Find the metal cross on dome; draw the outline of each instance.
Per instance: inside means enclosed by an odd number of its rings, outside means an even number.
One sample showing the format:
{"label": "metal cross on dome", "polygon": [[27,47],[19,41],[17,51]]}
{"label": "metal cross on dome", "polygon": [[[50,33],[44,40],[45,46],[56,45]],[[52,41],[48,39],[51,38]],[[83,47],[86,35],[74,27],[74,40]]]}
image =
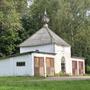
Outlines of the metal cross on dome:
{"label": "metal cross on dome", "polygon": [[44,24],[48,24],[49,20],[50,21],[47,15],[46,9],[45,8],[44,17],[43,15],[43,20]]}

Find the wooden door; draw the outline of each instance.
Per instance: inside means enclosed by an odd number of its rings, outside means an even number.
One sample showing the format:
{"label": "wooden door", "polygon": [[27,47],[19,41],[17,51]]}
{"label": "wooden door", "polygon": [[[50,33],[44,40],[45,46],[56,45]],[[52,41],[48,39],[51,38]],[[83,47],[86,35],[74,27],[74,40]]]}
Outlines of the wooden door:
{"label": "wooden door", "polygon": [[47,76],[54,76],[54,59],[52,58],[46,58],[46,70]]}
{"label": "wooden door", "polygon": [[39,58],[38,57],[34,57],[34,74],[35,76],[39,76]]}
{"label": "wooden door", "polygon": [[79,75],[83,75],[83,62],[81,61],[79,61]]}
{"label": "wooden door", "polygon": [[44,76],[44,58],[42,57],[34,57],[34,75],[37,76]]}
{"label": "wooden door", "polygon": [[73,75],[77,75],[77,61],[72,61],[72,73]]}
{"label": "wooden door", "polygon": [[42,58],[44,57],[40,58],[40,61],[39,64],[40,62],[39,66],[40,64],[39,68],[39,72],[40,76],[44,76],[44,58]]}

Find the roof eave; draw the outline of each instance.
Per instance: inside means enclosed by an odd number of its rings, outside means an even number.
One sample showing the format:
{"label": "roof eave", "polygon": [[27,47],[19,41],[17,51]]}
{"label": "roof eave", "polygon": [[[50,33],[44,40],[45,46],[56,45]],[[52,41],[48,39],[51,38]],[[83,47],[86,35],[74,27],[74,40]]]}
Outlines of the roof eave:
{"label": "roof eave", "polygon": [[52,44],[52,42],[50,43],[43,44],[33,45],[19,45],[19,47],[33,47],[37,46],[48,45]]}

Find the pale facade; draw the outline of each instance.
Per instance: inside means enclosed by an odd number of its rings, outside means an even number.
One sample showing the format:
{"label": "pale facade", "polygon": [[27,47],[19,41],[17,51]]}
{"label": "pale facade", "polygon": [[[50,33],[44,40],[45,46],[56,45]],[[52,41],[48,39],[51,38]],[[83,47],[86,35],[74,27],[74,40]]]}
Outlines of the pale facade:
{"label": "pale facade", "polygon": [[50,53],[54,53],[57,55],[54,56],[55,60],[55,73],[60,73],[61,69],[61,60],[63,56],[65,58],[65,62],[66,66],[65,64],[66,69],[66,73],[71,75],[72,73],[71,67],[72,69],[71,64],[71,47],[67,47],[59,46],[55,44],[50,44],[52,45],[48,44],[50,45],[37,46],[31,47],[21,47],[20,50],[21,53],[25,53],[27,51],[28,52],[33,51],[37,51],[37,50],[41,52],[45,52],[48,53],[46,52]]}

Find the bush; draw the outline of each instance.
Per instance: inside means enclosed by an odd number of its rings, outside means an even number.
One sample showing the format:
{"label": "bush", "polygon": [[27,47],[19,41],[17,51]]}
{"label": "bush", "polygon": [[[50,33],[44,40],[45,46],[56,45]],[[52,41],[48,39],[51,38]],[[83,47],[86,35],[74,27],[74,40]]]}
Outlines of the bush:
{"label": "bush", "polygon": [[90,66],[89,65],[85,66],[87,67],[87,74],[90,74]]}
{"label": "bush", "polygon": [[60,73],[56,73],[55,76],[70,76],[70,75],[64,72],[58,72]]}

